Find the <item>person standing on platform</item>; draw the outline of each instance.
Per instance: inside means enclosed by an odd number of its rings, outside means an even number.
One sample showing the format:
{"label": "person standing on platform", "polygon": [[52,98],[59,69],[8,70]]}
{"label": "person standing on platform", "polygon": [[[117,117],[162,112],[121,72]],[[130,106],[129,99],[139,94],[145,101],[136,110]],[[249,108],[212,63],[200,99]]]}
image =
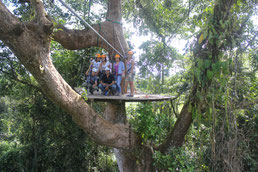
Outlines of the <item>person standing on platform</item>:
{"label": "person standing on platform", "polygon": [[91,63],[87,71],[86,70],[86,74],[87,76],[91,75],[92,69],[96,69],[98,72],[99,67],[101,63],[100,59],[101,57],[101,55],[99,54],[97,54],[95,55],[96,59],[91,61]]}
{"label": "person standing on platform", "polygon": [[110,68],[112,67],[110,62],[108,61],[106,55],[104,54],[100,57],[102,57],[102,61],[99,67],[97,75],[98,73],[101,79],[102,77],[105,73],[105,70],[107,67]]}
{"label": "person standing on platform", "polygon": [[92,69],[96,69],[98,72],[99,67],[101,63],[101,55],[100,54],[96,54],[96,58],[97,59],[93,60],[92,65]]}
{"label": "person standing on platform", "polygon": [[100,81],[99,87],[102,91],[102,93],[106,96],[108,95],[108,91],[110,91],[111,95],[115,95],[116,93],[117,88],[116,90],[116,88],[115,79],[113,75],[111,74],[110,73],[110,68],[107,67],[105,70],[105,74],[103,76]]}
{"label": "person standing on platform", "polygon": [[134,93],[134,85],[135,69],[135,65],[134,61],[132,57],[133,56],[133,52],[132,51],[128,51],[128,55],[126,61],[127,77],[126,75],[125,82],[125,93],[127,93],[128,83],[130,84],[130,95],[127,96],[132,97],[133,97]]}
{"label": "person standing on platform", "polygon": [[113,65],[113,70],[116,83],[118,87],[118,92],[120,96],[122,94],[121,83],[122,79],[122,75],[126,74],[125,73],[124,69],[125,70],[124,64],[121,60],[120,62],[120,56],[121,55],[117,54],[115,56],[115,63]]}

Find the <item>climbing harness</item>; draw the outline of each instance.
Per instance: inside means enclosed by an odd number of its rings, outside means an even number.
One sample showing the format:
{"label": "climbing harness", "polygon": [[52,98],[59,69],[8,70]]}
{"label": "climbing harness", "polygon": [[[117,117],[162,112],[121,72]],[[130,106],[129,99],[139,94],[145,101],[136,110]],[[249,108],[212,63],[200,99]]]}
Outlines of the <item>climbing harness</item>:
{"label": "climbing harness", "polygon": [[71,8],[62,0],[57,0],[63,5],[71,12],[82,21],[83,24],[88,27],[92,30],[105,42],[114,50],[121,56],[124,57],[119,51],[115,48],[101,35],[89,24],[82,18]]}

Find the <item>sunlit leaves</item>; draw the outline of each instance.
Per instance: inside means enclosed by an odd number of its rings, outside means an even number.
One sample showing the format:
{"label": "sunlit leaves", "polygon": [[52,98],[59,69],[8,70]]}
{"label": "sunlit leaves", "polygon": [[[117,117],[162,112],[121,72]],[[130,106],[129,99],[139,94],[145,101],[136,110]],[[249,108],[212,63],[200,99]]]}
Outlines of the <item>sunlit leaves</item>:
{"label": "sunlit leaves", "polygon": [[[148,41],[144,43],[143,43],[140,48],[144,51],[144,53],[140,58],[138,64],[140,67],[140,76],[145,77],[149,74],[154,76],[156,72],[159,75],[161,75],[162,70],[168,70],[171,68],[172,64],[175,59],[180,59],[180,56],[175,49],[166,47],[162,42],[154,41]],[[167,76],[167,72],[165,76]]]}
{"label": "sunlit leaves", "polygon": [[140,135],[142,139],[142,143],[145,144],[150,141],[154,144],[156,144],[160,143],[165,139],[166,135],[170,128],[170,125],[174,122],[173,120],[175,119],[170,118],[168,113],[167,112],[169,104],[165,102],[164,104],[162,103],[155,103],[149,104],[151,103],[139,104],[135,109],[131,109],[132,112],[129,111],[129,114],[132,114],[130,118],[131,118],[130,122],[135,130]]}
{"label": "sunlit leaves", "polygon": [[190,151],[184,148],[174,148],[170,150],[169,154],[162,154],[161,152],[157,151],[156,150],[153,156],[155,161],[154,160],[154,165],[158,167],[160,170],[164,170],[172,172],[174,172],[176,168],[179,171],[185,172],[190,171],[195,171],[196,159],[192,158],[192,154],[191,156]]}
{"label": "sunlit leaves", "polygon": [[201,36],[199,38],[198,43],[201,44],[204,38],[204,35],[202,33]]}
{"label": "sunlit leaves", "polygon": [[[175,0],[163,1],[153,0],[155,1],[141,0],[135,2],[133,1],[128,1],[124,3],[125,8],[126,7],[125,11],[127,15],[125,16],[133,18],[134,24],[139,27],[141,32],[143,33],[147,30],[149,30],[154,33],[158,36],[160,37],[173,36],[173,35],[182,31],[182,30],[178,29],[183,26],[183,22],[187,17],[187,10],[182,1]],[[130,11],[126,9],[131,8],[133,9]]]}

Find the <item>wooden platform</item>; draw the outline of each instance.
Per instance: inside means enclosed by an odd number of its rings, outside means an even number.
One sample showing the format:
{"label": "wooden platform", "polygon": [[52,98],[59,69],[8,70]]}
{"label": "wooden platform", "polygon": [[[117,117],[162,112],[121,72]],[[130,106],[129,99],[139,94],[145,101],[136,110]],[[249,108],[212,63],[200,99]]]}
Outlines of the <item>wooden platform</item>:
{"label": "wooden platform", "polygon": [[[169,100],[174,97],[168,96],[163,96],[159,95],[147,94],[139,93],[134,95],[134,97],[128,97],[127,95],[117,96],[105,96],[99,93],[95,93],[93,94],[88,94],[87,97],[89,101],[99,101],[108,102],[113,101],[136,102],[144,102],[161,101],[165,101]],[[81,93],[81,89],[75,88],[75,89],[79,94]]]}
{"label": "wooden platform", "polygon": [[91,101],[106,101],[104,102],[113,101],[117,101],[134,102],[145,102],[158,101],[162,101],[169,100],[173,97],[165,96],[156,95],[140,94],[135,94],[134,97],[128,97],[127,95],[117,96],[107,96],[94,94],[92,95],[87,95],[88,99]]}

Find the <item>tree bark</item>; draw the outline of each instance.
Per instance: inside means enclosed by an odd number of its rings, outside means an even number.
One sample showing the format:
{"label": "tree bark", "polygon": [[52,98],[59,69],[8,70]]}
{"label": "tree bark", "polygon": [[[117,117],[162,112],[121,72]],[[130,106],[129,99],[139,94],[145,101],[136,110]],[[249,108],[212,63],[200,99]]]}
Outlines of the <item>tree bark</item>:
{"label": "tree bark", "polygon": [[[122,26],[121,2],[122,0],[108,0],[108,9],[106,17],[106,21],[99,24],[96,24],[92,26],[102,36],[125,57],[128,50],[128,45],[125,39]],[[61,29],[54,33],[54,40],[60,43],[65,48],[71,50],[76,50],[96,46],[103,48],[108,51],[111,56],[117,53],[106,43],[93,31],[88,28],[82,30],[78,30],[68,29],[61,25],[57,26]],[[70,43],[73,42],[73,44]]]}
{"label": "tree bark", "polygon": [[[125,103],[123,100],[122,102],[118,101],[113,101],[115,102],[109,103],[107,105],[104,114],[105,119],[111,122],[112,123],[118,123],[125,124],[126,122],[126,118]],[[131,153],[122,149],[118,149],[114,148],[113,150],[115,154],[120,172],[126,172],[135,171],[136,167],[136,162]],[[129,137],[128,138],[130,144],[130,133],[128,133]]]}
{"label": "tree bark", "polygon": [[163,153],[166,153],[172,145],[173,146],[179,147],[183,145],[185,135],[186,135],[189,128],[192,122],[192,113],[190,107],[189,109],[190,101],[187,101],[183,107],[183,108],[181,111],[180,115],[171,131],[168,135],[167,139],[160,145],[155,149],[158,150]]}
{"label": "tree bark", "polygon": [[[131,144],[128,140],[129,126],[122,124],[112,124],[94,112],[95,111],[86,104],[82,97],[75,92],[63,79],[59,73],[58,73],[53,64],[50,57],[50,37],[52,26],[48,24],[50,21],[43,12],[38,12],[40,21],[32,21],[28,23],[22,23],[8,11],[0,0],[0,21],[1,25],[0,30],[0,39],[7,45],[8,45],[13,52],[30,73],[34,76],[43,92],[54,102],[72,115],[74,121],[91,136],[97,143],[118,148],[129,149],[129,147],[133,147],[138,144],[137,137],[135,133],[131,130]],[[35,1],[34,5],[35,9],[43,8],[43,4],[40,5],[41,1]]]}
{"label": "tree bark", "polygon": [[[35,20],[25,23],[20,22],[15,16],[10,13],[0,0],[0,38],[13,52],[30,73],[34,76],[43,92],[55,103],[72,115],[74,121],[98,143],[113,147],[118,160],[120,171],[154,171],[152,153],[151,149],[146,147],[142,146],[139,138],[126,122],[125,109],[125,103],[121,102],[108,105],[109,110],[105,111],[105,116],[106,120],[96,113],[89,105],[85,103],[84,99],[79,95],[65,82],[52,63],[50,56],[50,48],[51,34],[53,30],[53,25],[51,21],[45,13],[42,1],[38,0],[31,0],[32,4],[36,11]],[[106,21],[101,24],[102,35],[118,49],[127,51],[127,45],[123,33],[122,26],[115,22],[121,22],[121,0],[109,0],[109,5],[107,17],[110,21]],[[96,36],[91,30],[68,30],[63,27],[63,30],[59,31],[54,34],[54,39],[68,49],[79,49],[97,45],[108,50],[110,51],[108,46],[99,39],[99,45]],[[170,142],[179,138],[173,136],[176,134],[183,138],[187,131],[187,127],[183,129],[180,126],[186,118],[191,119],[191,115],[187,110],[188,105],[183,108],[182,118],[165,144],[165,148],[171,145]],[[188,128],[191,122],[191,120],[188,120]],[[98,25],[93,26],[98,30]],[[181,138],[178,143],[183,143]],[[183,131],[185,133],[176,133]]]}
{"label": "tree bark", "polygon": [[[16,55],[20,61],[33,76],[41,89],[52,101],[71,114],[74,121],[99,144],[103,144],[117,149],[114,150],[118,160],[120,171],[153,171],[152,160],[153,162],[151,150],[141,146],[139,137],[136,134],[130,127],[126,121],[125,102],[122,102],[108,105],[109,109],[105,114],[106,120],[96,113],[89,105],[85,103],[84,99],[79,95],[65,82],[52,63],[50,56],[50,48],[51,34],[53,30],[53,25],[51,21],[45,13],[42,1],[38,0],[31,1],[36,11],[35,20],[24,23],[19,20],[13,15],[8,10],[0,0],[0,38],[12,51]],[[64,28],[62,31],[58,31],[54,36],[55,40],[59,42],[65,47],[69,49],[78,49],[96,45],[96,39],[92,36],[88,35],[94,34],[89,30],[78,31],[74,30],[68,30]],[[127,47],[121,25],[110,21],[102,23],[103,28],[102,32],[109,33],[106,38],[111,42],[113,41],[114,46],[118,49],[127,51]],[[121,0],[110,0],[109,3],[110,8],[107,17],[113,21],[117,21],[121,22]],[[115,39],[111,36],[110,28],[113,28]],[[108,48],[104,43],[99,45],[108,50]],[[112,9],[113,5],[116,8]]]}
{"label": "tree bark", "polygon": [[[24,23],[14,16],[8,10],[0,0],[0,39],[8,46],[37,81],[41,89],[50,99],[72,115],[74,121],[98,143],[113,147],[118,161],[120,171],[154,171],[152,153],[152,149],[142,145],[139,137],[131,128],[126,121],[125,102],[115,102],[108,105],[104,115],[105,119],[98,115],[94,111],[89,105],[85,103],[84,99],[79,95],[65,82],[52,63],[50,56],[50,47],[51,35],[53,31],[53,24],[46,14],[41,0],[32,0],[30,1],[36,12],[34,20]],[[92,26],[97,30],[101,30],[100,34],[104,37],[118,50],[124,55],[123,49],[127,53],[128,47],[123,32],[121,24],[121,0],[109,0],[108,5],[107,20],[99,25]],[[98,46],[104,48],[112,54],[115,52],[101,39],[97,39],[97,35],[92,31],[87,29],[81,30],[70,30],[60,25],[60,27],[64,29],[54,33],[54,39],[68,49],[72,50],[86,48],[92,46]],[[186,134],[192,122],[192,115],[191,108],[194,103],[201,103],[195,102],[196,92],[198,88],[198,83],[194,82],[194,87],[189,99],[186,102],[174,127],[169,134],[164,143],[154,149],[167,152],[171,146],[182,146]],[[218,14],[216,10],[229,11],[233,1],[222,0],[222,7],[217,5],[214,9],[214,15]],[[216,46],[212,45],[208,42],[205,46],[210,48],[214,59],[216,60],[219,51]],[[194,52],[197,58],[204,54],[204,49],[202,49],[203,41],[202,45],[198,45],[197,52]],[[220,21],[220,14],[214,17],[218,21]],[[218,22],[216,27],[220,26]],[[208,87],[210,83],[205,86]]]}
{"label": "tree bark", "polygon": [[[154,171],[152,152],[150,149],[139,144],[138,146],[133,149],[126,150],[124,149],[120,149],[114,148],[113,150],[115,154],[120,172],[150,172]],[[105,119],[110,121],[112,123],[119,123],[124,124],[127,122],[126,119],[125,102],[123,101],[116,101],[107,104],[104,114]],[[131,133],[127,133],[129,134],[129,144],[131,137]]]}

